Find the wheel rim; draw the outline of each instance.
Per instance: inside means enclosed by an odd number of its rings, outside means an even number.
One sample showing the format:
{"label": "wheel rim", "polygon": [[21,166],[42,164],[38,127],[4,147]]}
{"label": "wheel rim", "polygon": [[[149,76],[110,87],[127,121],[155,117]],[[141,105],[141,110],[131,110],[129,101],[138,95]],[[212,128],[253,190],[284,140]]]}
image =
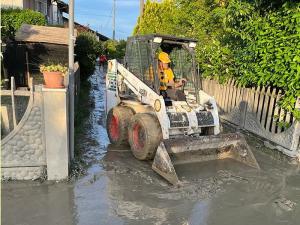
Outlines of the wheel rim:
{"label": "wheel rim", "polygon": [[145,144],[144,145],[145,139],[145,134],[144,129],[139,125],[141,124],[136,123],[135,125],[134,123],[133,132],[133,142],[135,149],[139,150],[143,148]]}
{"label": "wheel rim", "polygon": [[109,128],[111,138],[116,141],[117,140],[119,139],[119,121],[117,117],[113,115],[113,116],[110,123]]}

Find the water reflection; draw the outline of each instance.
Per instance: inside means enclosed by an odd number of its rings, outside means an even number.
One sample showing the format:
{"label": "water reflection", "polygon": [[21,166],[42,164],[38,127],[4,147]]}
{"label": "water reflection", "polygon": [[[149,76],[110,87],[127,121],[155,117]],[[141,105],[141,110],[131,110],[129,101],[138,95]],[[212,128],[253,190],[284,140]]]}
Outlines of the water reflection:
{"label": "water reflection", "polygon": [[20,224],[25,225],[44,224],[42,225],[63,224],[73,224],[74,220],[76,217],[76,210],[74,207],[74,199],[73,186],[65,183],[48,182],[41,184],[38,182],[11,182],[2,184],[2,205],[1,209],[2,217],[2,224],[9,225],[15,225]]}

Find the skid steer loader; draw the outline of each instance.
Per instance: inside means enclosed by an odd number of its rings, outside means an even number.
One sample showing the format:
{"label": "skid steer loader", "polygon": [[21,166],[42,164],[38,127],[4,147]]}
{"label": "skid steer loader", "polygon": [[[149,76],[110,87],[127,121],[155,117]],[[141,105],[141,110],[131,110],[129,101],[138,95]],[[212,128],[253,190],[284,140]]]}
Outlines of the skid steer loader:
{"label": "skid steer loader", "polygon": [[[196,41],[188,38],[179,38],[163,35],[154,34],[129,37],[127,41],[125,60],[123,64],[119,63],[115,60],[109,60],[106,78],[106,94],[107,132],[111,143],[117,145],[129,144],[133,155],[140,160],[153,160],[152,169],[174,185],[180,184],[174,165],[178,163],[186,163],[220,159],[229,158],[235,159],[252,167],[260,168],[251,150],[240,133],[231,133],[221,134],[216,100],[201,90],[200,76],[197,74],[194,57]],[[183,102],[160,95],[160,82],[158,74],[158,55],[160,51],[167,52],[170,56],[175,79],[185,78],[187,82],[181,89],[186,98]]]}

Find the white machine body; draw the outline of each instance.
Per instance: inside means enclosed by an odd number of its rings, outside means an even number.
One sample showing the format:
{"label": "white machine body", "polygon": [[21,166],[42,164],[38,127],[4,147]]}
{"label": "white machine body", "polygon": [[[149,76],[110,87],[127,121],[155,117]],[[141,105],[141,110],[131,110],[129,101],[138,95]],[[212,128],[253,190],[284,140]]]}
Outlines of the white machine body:
{"label": "white machine body", "polygon": [[[138,105],[148,112],[155,113],[159,121],[162,131],[163,139],[168,139],[173,136],[188,135],[195,135],[200,134],[203,128],[211,127],[213,130],[212,134],[216,135],[220,133],[220,126],[217,105],[214,97],[210,96],[202,90],[198,92],[199,96],[200,104],[195,103],[195,96],[191,95],[186,91],[187,101],[172,101],[172,106],[166,107],[163,97],[159,95],[129,71],[121,64],[116,61],[118,60],[110,60],[108,63],[108,71],[106,77],[106,114],[112,108],[122,103],[129,107],[136,109]],[[119,93],[123,85],[126,85],[135,95],[139,101],[126,101],[128,100],[121,101]]]}

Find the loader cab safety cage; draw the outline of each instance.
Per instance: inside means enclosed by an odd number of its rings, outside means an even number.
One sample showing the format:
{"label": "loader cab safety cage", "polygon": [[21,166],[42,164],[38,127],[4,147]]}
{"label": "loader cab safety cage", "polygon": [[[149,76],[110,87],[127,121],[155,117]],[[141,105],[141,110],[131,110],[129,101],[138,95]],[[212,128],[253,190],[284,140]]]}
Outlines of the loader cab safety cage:
{"label": "loader cab safety cage", "polygon": [[[197,41],[193,39],[176,37],[156,34],[149,35],[128,37],[126,48],[125,67],[159,95],[159,91],[160,83],[158,73],[158,53],[162,51],[168,53],[171,60],[170,66],[173,71],[176,80],[182,78],[186,78],[187,82],[185,86],[185,91],[192,93],[196,96],[200,88],[200,78],[196,71],[195,60],[195,49]],[[128,90],[125,93],[130,95],[134,94]]]}

